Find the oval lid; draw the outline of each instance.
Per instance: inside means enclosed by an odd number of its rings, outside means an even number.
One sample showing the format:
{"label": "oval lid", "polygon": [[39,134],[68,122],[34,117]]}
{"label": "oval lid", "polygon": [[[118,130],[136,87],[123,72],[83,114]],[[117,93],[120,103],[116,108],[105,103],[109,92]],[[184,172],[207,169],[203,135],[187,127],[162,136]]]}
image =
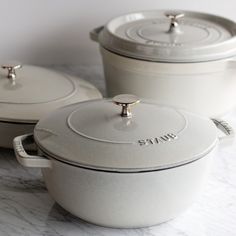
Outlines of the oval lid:
{"label": "oval lid", "polygon": [[130,57],[144,60],[170,62],[197,62],[221,59],[236,55],[236,23],[225,18],[219,16],[203,13],[188,11],[158,10],[153,11],[148,11],[132,13],[115,18],[106,25],[99,35],[99,41],[103,47],[116,53]]}
{"label": "oval lid", "polygon": [[0,72],[0,109],[1,107],[0,118],[1,121],[18,122],[35,123],[44,115],[53,110],[62,106],[90,99],[94,99],[102,97],[99,91],[91,84],[80,79],[52,70],[40,67],[29,65],[12,64],[2,65]]}
{"label": "oval lid", "polygon": [[137,105],[131,107],[131,105],[138,102],[133,96],[122,95],[121,97],[115,98],[117,106],[111,99],[103,100],[96,100],[84,102],[72,105],[59,109],[46,118],[39,121],[34,130],[34,137],[37,144],[42,151],[47,155],[54,158],[71,164],[90,168],[106,170],[126,171],[149,170],[167,168],[187,163],[202,157],[208,153],[216,145],[218,138],[216,128],[211,120],[188,112],[160,105],[143,100]]}

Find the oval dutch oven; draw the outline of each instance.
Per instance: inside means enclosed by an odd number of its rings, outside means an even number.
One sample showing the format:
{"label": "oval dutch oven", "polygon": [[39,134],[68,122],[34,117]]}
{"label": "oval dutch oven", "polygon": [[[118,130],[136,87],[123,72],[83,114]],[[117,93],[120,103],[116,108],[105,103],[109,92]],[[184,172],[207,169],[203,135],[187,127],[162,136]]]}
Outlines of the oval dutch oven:
{"label": "oval dutch oven", "polygon": [[0,133],[5,135],[0,136],[0,147],[12,148],[13,138],[24,133],[33,132],[34,127],[38,120],[50,112],[62,106],[86,100],[100,98],[102,97],[99,91],[92,85],[78,78],[51,70],[35,66],[15,64],[2,65],[2,70],[0,70]]}
{"label": "oval dutch oven", "polygon": [[225,18],[209,14],[189,11],[182,11],[156,10],[154,11],[147,11],[128,14],[115,18],[110,21],[103,27],[99,27],[91,32],[91,38],[99,43],[102,56],[107,87],[109,96],[114,96],[121,93],[132,93],[142,97],[154,99],[159,103],[174,106],[205,115],[212,117],[224,114],[233,108],[236,104],[236,91],[236,23]]}
{"label": "oval dutch oven", "polygon": [[[23,166],[41,168],[49,193],[60,205],[73,214],[87,221],[103,226],[124,228],[149,226],[170,220],[186,209],[196,198],[200,192],[209,168],[211,159],[220,141],[230,140],[234,134],[232,130],[224,121],[212,120],[183,111],[155,104],[148,101],[143,101],[138,104],[139,100],[135,96],[129,95],[120,95],[111,100],[94,100],[72,105],[59,109],[47,117],[39,121],[35,128],[34,133],[14,138],[14,148],[18,160]],[[30,156],[24,149],[24,143],[35,143],[38,148],[38,156]],[[218,134],[220,128],[225,133],[223,136]]]}

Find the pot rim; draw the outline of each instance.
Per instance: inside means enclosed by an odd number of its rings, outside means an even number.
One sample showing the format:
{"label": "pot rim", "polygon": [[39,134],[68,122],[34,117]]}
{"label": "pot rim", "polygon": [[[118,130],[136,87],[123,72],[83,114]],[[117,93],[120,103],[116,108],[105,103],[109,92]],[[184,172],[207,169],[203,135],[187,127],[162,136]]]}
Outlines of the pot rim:
{"label": "pot rim", "polygon": [[[113,126],[122,120],[121,125],[126,125],[126,119],[120,118],[120,109],[112,104],[109,98],[107,102],[104,100],[93,100],[88,107],[87,102],[80,103],[78,108],[76,104],[58,110],[46,119],[39,121],[34,130],[34,135],[35,143],[48,155],[60,160],[80,166],[85,166],[89,168],[122,171],[134,171],[160,169],[179,165],[199,158],[207,153],[216,145],[219,138],[216,126],[212,120],[195,114],[168,108],[165,106],[158,108],[156,114],[159,116],[146,116],[153,111],[153,106],[146,106],[152,102],[144,100],[135,111],[134,119],[136,126],[131,127],[135,132],[124,133],[121,128],[128,126]],[[166,118],[165,126],[154,126],[148,129],[144,121],[145,117],[150,117],[146,120],[149,124],[162,123]],[[159,138],[164,140],[165,145],[148,147],[152,144],[160,144]],[[225,137],[229,135],[224,126]],[[152,141],[148,141],[150,137],[154,137]],[[73,126],[73,124],[80,124],[80,126]],[[96,117],[96,123],[94,123],[94,117]],[[81,124],[85,125],[83,130]],[[81,117],[80,114],[87,114]],[[178,136],[184,137],[181,140]],[[161,138],[169,134],[166,138]],[[138,129],[133,127],[140,127]]]}
{"label": "pot rim", "polygon": [[[127,57],[138,59],[146,61],[158,62],[181,63],[190,63],[205,62],[219,60],[236,56],[235,46],[236,42],[235,35],[231,32],[234,32],[235,22],[231,19],[221,15],[207,12],[203,11],[193,11],[185,9],[162,9],[153,9],[136,11],[132,11],[125,14],[119,15],[108,20],[103,26],[99,27],[91,32],[95,36],[90,38],[95,41],[100,43],[100,45],[112,51]],[[195,58],[188,57],[187,59],[175,58],[170,62],[170,56],[162,56],[159,60],[155,57],[148,55],[142,54],[141,50],[139,50],[140,47],[149,48],[153,45],[146,45],[143,43],[135,41],[131,41],[126,38],[121,39],[120,35],[113,32],[111,28],[111,24],[116,21],[119,21],[120,19],[130,15],[141,14],[145,15],[140,19],[149,19],[148,14],[159,13],[160,16],[168,12],[177,13],[182,13],[186,16],[194,17],[195,20],[201,19],[219,24],[221,26],[222,21],[225,24],[222,27],[226,28],[232,34],[230,39],[228,38],[221,42],[217,42],[213,44],[205,45],[200,47],[199,57]],[[162,45],[158,48],[168,49],[168,46]],[[133,48],[134,45],[137,45],[137,53]],[[189,50],[189,46],[186,46],[185,49]],[[202,53],[202,49],[206,51],[205,53]],[[196,51],[193,51],[192,54],[196,54]],[[121,25],[128,23],[122,22]],[[134,22],[139,20],[135,19]],[[182,52],[183,46],[181,50]],[[190,47],[191,49],[194,47]]]}
{"label": "pot rim", "polygon": [[[54,160],[64,164],[76,167],[97,171],[109,172],[118,173],[141,173],[165,170],[175,168],[189,164],[198,160],[206,156],[217,148],[219,144],[225,144],[226,146],[234,141],[234,131],[230,125],[225,121],[216,119],[212,119],[215,125],[218,130],[223,132],[224,136],[219,135],[217,139],[213,142],[205,152],[199,155],[187,160],[183,160],[175,163],[163,164],[158,166],[138,167],[134,168],[131,165],[129,168],[112,166],[114,167],[105,167],[101,165],[96,165],[95,167],[93,163],[83,164],[80,163],[76,160],[68,160],[63,157],[65,156],[60,157],[56,154],[52,153],[43,147],[35,138],[33,133],[22,135],[14,138],[13,143],[14,148],[17,159],[23,166],[28,167],[48,168],[52,168],[52,161]],[[23,140],[28,144],[36,144],[38,151],[38,155],[34,155],[28,154],[24,147]],[[222,143],[223,140],[227,143]]]}
{"label": "pot rim", "polygon": [[38,121],[39,120],[21,120],[15,119],[17,120],[11,119],[1,119],[0,117],[0,123],[16,124],[23,125],[36,125]]}
{"label": "pot rim", "polygon": [[178,61],[171,61],[165,60],[167,61],[159,60],[161,61],[155,60],[140,58],[133,56],[123,54],[105,47],[104,45],[100,44],[100,48],[101,47],[105,50],[116,55],[127,58],[139,61],[148,62],[156,63],[169,64],[184,64],[182,65],[189,64],[202,64],[212,62],[218,62],[222,61],[223,62],[232,60],[236,60],[236,54],[227,57],[215,59],[210,60],[196,61],[182,61],[184,62]]}
{"label": "pot rim", "polygon": [[151,172],[162,171],[176,168],[184,166],[192,163],[201,159],[205,157],[214,150],[218,146],[219,140],[217,139],[215,143],[210,148],[207,152],[204,152],[204,154],[200,155],[196,158],[196,157],[184,162],[177,163],[170,165],[166,166],[162,166],[150,168],[134,168],[130,169],[126,168],[110,168],[94,166],[90,165],[86,165],[74,162],[68,161],[67,161],[52,154],[47,151],[34,139],[37,148],[46,158],[55,160],[66,165],[75,166],[73,167],[85,169],[93,171],[103,172],[112,173],[125,174],[146,173]]}

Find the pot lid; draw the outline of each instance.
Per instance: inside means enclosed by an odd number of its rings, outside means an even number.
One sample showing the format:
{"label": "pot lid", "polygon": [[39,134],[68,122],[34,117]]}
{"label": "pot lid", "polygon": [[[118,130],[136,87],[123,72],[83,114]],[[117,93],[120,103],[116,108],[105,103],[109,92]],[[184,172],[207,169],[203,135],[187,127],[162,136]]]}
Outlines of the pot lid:
{"label": "pot lid", "polygon": [[53,110],[62,106],[81,101],[90,99],[101,98],[101,95],[97,89],[92,85],[80,79],[58,72],[44,68],[30,65],[10,64],[5,64],[0,71],[0,120],[3,121],[25,122],[34,123],[38,121],[44,115]]}
{"label": "pot lid", "polygon": [[132,13],[115,18],[106,25],[99,35],[99,40],[102,46],[107,49],[126,56],[144,60],[170,62],[196,62],[220,59],[236,55],[236,23],[228,19],[219,16],[203,13],[188,11],[158,10],[153,11],[148,11]]}
{"label": "pot lid", "polygon": [[216,128],[211,120],[188,112],[160,105],[144,100],[140,102],[133,95],[121,95],[111,100],[94,100],[75,104],[59,109],[46,118],[39,121],[34,130],[34,137],[36,142],[39,147],[46,155],[71,164],[90,168],[106,170],[133,171],[166,168],[184,164],[197,159],[205,155],[215,146],[218,139]]}

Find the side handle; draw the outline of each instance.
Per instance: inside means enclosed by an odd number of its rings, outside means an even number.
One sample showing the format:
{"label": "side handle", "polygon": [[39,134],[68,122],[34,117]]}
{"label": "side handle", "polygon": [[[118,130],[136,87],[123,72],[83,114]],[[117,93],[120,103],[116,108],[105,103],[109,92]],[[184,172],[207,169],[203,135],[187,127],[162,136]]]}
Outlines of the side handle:
{"label": "side handle", "polygon": [[104,26],[99,26],[101,27],[98,27],[94,29],[90,32],[90,39],[96,42],[99,42],[98,38],[100,33],[104,28]]}
{"label": "side handle", "polygon": [[219,139],[221,141],[225,140],[229,140],[233,141],[234,134],[235,134],[233,129],[226,121],[218,119],[212,119],[212,120],[218,129],[222,131],[225,135],[224,136],[220,136]]}
{"label": "side handle", "polygon": [[23,142],[27,142],[27,144],[33,144],[34,142],[33,134],[27,134],[25,135],[19,136],[15,138],[14,137],[13,144],[14,150],[18,161],[22,166],[29,167],[46,168],[50,168],[52,167],[51,162],[50,160],[46,158],[41,156],[31,155],[26,152],[23,145]]}

